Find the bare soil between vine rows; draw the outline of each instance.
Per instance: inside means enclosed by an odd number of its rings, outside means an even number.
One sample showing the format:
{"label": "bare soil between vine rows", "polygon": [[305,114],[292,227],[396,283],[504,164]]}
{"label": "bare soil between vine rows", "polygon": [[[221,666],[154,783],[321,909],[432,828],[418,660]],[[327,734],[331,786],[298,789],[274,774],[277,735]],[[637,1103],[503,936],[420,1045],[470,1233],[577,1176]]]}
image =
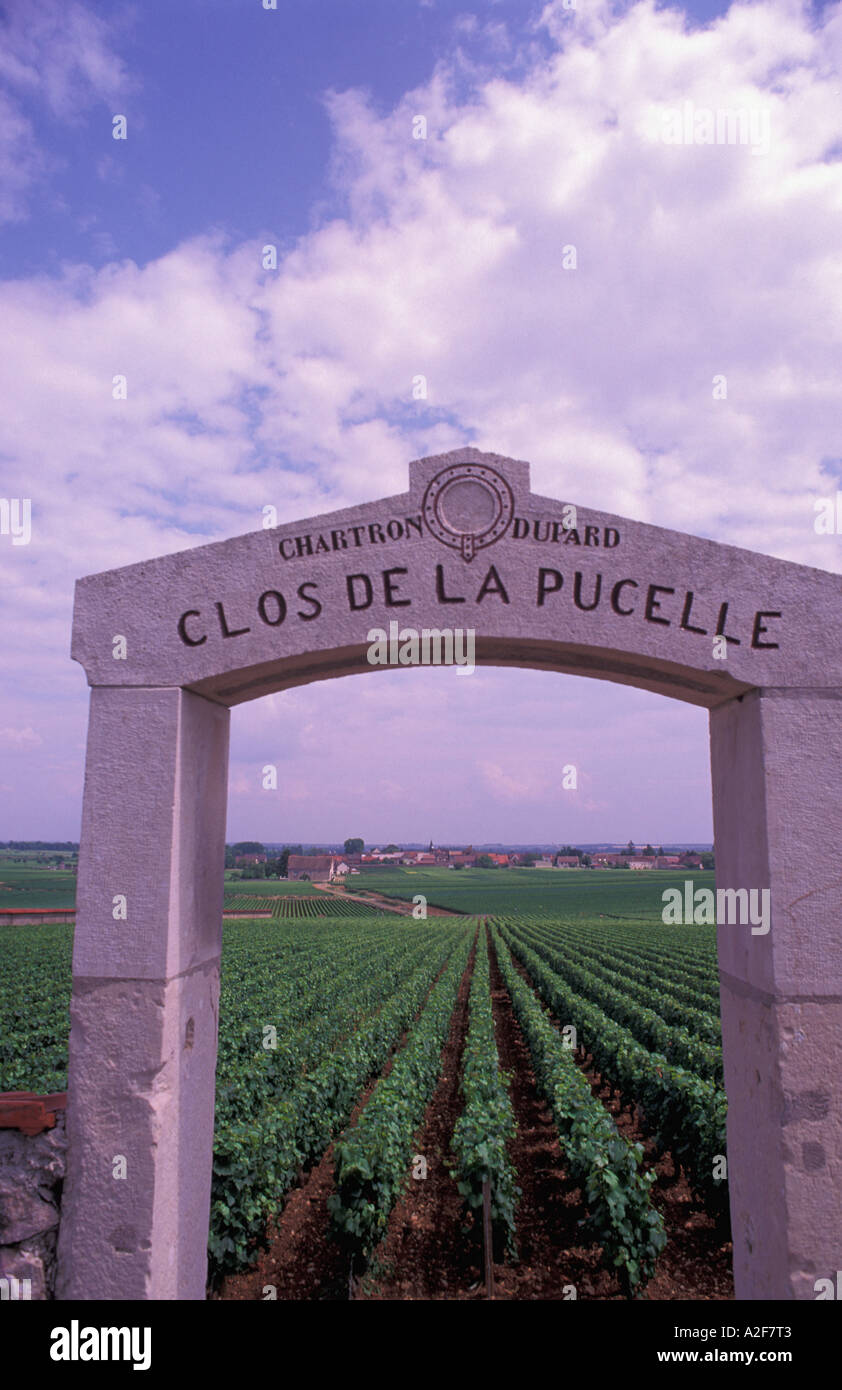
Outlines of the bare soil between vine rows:
{"label": "bare soil between vine rows", "polygon": [[[267,1250],[258,1252],[250,1269],[224,1276],[219,1285],[208,1297],[215,1301],[245,1301],[270,1299],[304,1301],[346,1301],[354,1295],[354,1272],[345,1252],[331,1236],[328,1199],[335,1189],[333,1156],[334,1146],[332,1142],[318,1163],[303,1174],[301,1184],[290,1191],[282,1211],[271,1221],[267,1230]],[[353,1110],[345,1132],[356,1125],[378,1081],[390,1075],[395,1058],[407,1039],[410,1029],[406,1029],[395,1045],[380,1074],[369,1081]],[[436,973],[412,1024],[420,1017],[430,993],[446,967],[446,961]]]}
{"label": "bare soil between vine rows", "polygon": [[[445,1301],[486,1299],[481,1242],[450,1174],[455,1162],[449,1143],[463,1103],[459,1089],[473,960],[473,953],[460,988],[443,1057],[439,1081],[416,1139],[415,1152],[426,1159],[427,1178],[409,1180],[367,1274],[351,1271],[346,1253],[330,1237],[327,1200],[333,1189],[333,1145],[290,1197],[270,1230],[270,1247],[248,1272],[226,1277],[215,1299],[262,1300],[269,1285],[279,1300]],[[509,1300],[625,1300],[616,1276],[601,1266],[601,1249],[580,1225],[585,1214],[579,1187],[568,1177],[549,1108],[538,1093],[528,1048],[516,1019],[492,948],[490,957],[492,1000],[500,1065],[511,1077],[511,1093],[518,1129],[510,1151],[521,1191],[516,1213],[518,1258],[494,1262],[494,1298]],[[654,1301],[734,1299],[730,1242],[725,1242],[667,1153],[659,1155],[641,1127],[638,1111],[601,1079],[590,1058],[579,1053],[579,1061],[593,1089],[628,1139],[643,1143],[646,1163],[658,1174],[652,1197],[667,1228],[668,1240],[655,1274],[637,1296]],[[350,1121],[354,1125],[376,1083],[370,1082]]]}

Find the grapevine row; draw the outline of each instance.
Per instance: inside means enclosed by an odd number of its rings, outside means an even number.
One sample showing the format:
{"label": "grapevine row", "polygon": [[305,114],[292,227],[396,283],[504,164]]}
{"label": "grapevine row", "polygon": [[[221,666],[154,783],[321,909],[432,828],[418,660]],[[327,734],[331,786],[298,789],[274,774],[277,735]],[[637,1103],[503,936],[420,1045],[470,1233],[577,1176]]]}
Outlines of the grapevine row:
{"label": "grapevine row", "polygon": [[726,1149],[725,1119],[727,1106],[724,1091],[699,1076],[671,1064],[665,1056],[642,1047],[632,1035],[593,1003],[574,992],[538,955],[503,926],[500,931],[559,1021],[576,1025],[580,1044],[591,1053],[599,1070],[636,1101],[660,1147],[669,1149],[713,1214],[722,1216],[727,1208],[727,1186],[725,1178],[718,1176]]}
{"label": "grapevine row", "polygon": [[514,967],[511,956],[498,932],[492,931],[498,963],[531,1055],[538,1088],[551,1107],[560,1143],[571,1177],[581,1185],[589,1214],[588,1224],[603,1248],[603,1260],[618,1271],[630,1290],[652,1275],[656,1259],[667,1243],[662,1218],[652,1204],[650,1189],[655,1177],[641,1170],[642,1145],[629,1143],[618,1131],[610,1115],[593,1095],[588,1081],[577,1066],[568,1047]]}
{"label": "grapevine row", "polygon": [[434,988],[421,1015],[387,1077],[378,1082],[357,1125],[335,1145],[335,1191],[328,1200],[334,1230],[367,1258],[384,1233],[389,1216],[409,1172],[415,1135],[439,1076],[442,1050],[471,947],[471,932],[462,931],[450,962]]}
{"label": "grapevine row", "polygon": [[[575,943],[577,957],[586,960],[589,965],[597,961],[603,968],[621,974],[624,981],[633,981],[645,987],[669,990],[670,999],[676,1001],[675,1011],[689,1028],[688,1013],[677,1005],[689,1004],[693,1017],[697,1012],[704,1016],[704,1021],[700,1023],[701,1035],[707,1037],[711,1020],[715,1029],[712,1040],[719,1040],[718,989],[716,982],[702,984],[689,978],[669,963],[656,966],[642,958],[639,953],[630,950],[624,955],[610,945],[605,937],[567,923],[557,925],[538,918],[534,924],[546,938],[560,944],[567,942]],[[522,919],[511,918],[513,926]]]}
{"label": "grapevine row", "polygon": [[668,1002],[660,991],[650,990],[651,1007],[626,990],[617,987],[603,978],[604,973],[588,964],[580,965],[571,960],[569,952],[561,951],[546,943],[538,931],[520,924],[517,929],[519,935],[563,978],[576,990],[606,1010],[611,1018],[627,1027],[639,1042],[662,1053],[672,1061],[684,1066],[705,1078],[720,1081],[722,1077],[722,1059],[721,1046],[713,1045],[692,1034],[687,1028],[668,1024],[657,1010],[660,1005],[668,1006]]}
{"label": "grapevine row", "polygon": [[[438,970],[457,945],[455,938],[441,933],[435,949],[378,1011],[336,1051],[328,1053],[315,1069],[302,1075],[289,1092],[258,1108],[260,1096],[255,1096],[256,1116],[226,1124],[217,1117],[212,1178],[211,1228],[209,1246],[211,1270],[215,1275],[247,1263],[256,1244],[263,1243],[268,1216],[277,1211],[302,1168],[320,1156],[332,1138],[348,1123],[355,1103],[366,1082],[383,1067],[394,1044],[417,1013]],[[354,994],[354,981],[346,981],[345,991]]]}
{"label": "grapevine row", "polygon": [[510,1251],[514,1251],[515,1205],[519,1190],[516,1184],[517,1175],[506,1148],[516,1134],[516,1122],[505,1079],[500,1073],[491,1000],[486,928],[482,925],[478,941],[469,1002],[469,1022],[464,1049],[461,1088],[465,1108],[455,1125],[452,1144],[457,1162],[453,1176],[469,1209],[475,1211],[482,1206],[484,1182],[489,1181],[491,1194],[491,1218],[497,1248],[505,1242]]}

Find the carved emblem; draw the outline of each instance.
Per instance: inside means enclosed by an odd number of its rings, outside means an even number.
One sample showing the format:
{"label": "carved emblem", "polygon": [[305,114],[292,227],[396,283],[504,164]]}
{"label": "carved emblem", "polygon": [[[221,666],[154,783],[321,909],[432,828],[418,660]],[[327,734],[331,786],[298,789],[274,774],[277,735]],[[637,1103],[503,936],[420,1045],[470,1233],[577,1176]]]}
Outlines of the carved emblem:
{"label": "carved emblem", "polygon": [[508,482],[500,473],[482,464],[465,463],[452,466],[440,472],[430,482],[423,498],[423,514],[429,530],[442,543],[460,551],[464,560],[471,561],[477,550],[494,544],[506,531],[514,514],[514,498]]}

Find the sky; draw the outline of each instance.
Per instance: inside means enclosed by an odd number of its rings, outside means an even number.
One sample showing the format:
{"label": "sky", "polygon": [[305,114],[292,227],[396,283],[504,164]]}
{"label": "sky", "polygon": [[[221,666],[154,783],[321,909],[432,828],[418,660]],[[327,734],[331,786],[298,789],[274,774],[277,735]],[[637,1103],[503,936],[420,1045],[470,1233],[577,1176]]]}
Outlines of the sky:
{"label": "sky", "polygon": [[[467,445],[531,461],[534,492],[841,573],[840,535],[816,532],[816,504],[842,490],[842,261],[842,6],[777,1],[688,7],[564,0],[277,0],[145,0],[141,3],[0,0],[0,500],[31,500],[29,539],[0,532],[0,838],[79,839],[88,698],[83,670],[68,656],[75,578],[257,529],[268,503],[283,523],[405,491],[408,460]],[[713,837],[706,711],[605,681],[485,667],[462,679],[452,669],[320,682],[233,710],[227,839],[488,842],[708,841]],[[664,138],[666,119],[689,104],[693,111],[749,110],[750,141],[706,144]],[[562,247],[576,245],[576,275],[561,272]],[[278,765],[279,790],[263,790],[261,769]],[[415,374],[428,378],[427,401],[411,400]],[[562,788],[563,767],[578,767],[577,791]],[[127,399],[111,397],[116,373],[127,376]],[[277,267],[263,268],[265,245],[277,247]],[[727,377],[727,398],[713,397],[715,376]]]}

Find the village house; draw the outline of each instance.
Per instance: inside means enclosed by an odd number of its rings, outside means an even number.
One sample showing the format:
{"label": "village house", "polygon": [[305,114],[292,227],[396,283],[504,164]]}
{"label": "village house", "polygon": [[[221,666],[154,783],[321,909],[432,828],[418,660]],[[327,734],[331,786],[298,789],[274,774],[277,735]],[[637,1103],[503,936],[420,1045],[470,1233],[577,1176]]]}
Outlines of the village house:
{"label": "village house", "polygon": [[340,874],[340,866],[343,873],[348,873],[348,865],[336,855],[297,855],[289,854],[287,876],[292,881],[308,880],[315,883],[332,882]]}

